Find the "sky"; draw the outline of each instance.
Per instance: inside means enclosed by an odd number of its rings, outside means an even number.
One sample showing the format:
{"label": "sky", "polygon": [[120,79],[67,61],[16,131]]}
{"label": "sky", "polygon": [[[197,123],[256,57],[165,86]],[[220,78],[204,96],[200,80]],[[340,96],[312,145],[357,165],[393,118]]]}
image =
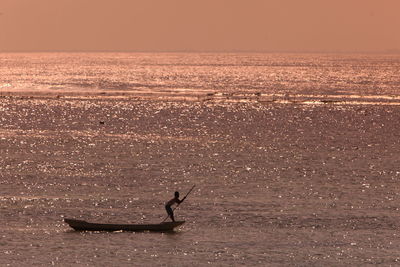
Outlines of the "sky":
{"label": "sky", "polygon": [[400,0],[0,0],[0,52],[29,51],[166,51],[237,52],[241,51],[270,52],[379,52],[400,50]]}

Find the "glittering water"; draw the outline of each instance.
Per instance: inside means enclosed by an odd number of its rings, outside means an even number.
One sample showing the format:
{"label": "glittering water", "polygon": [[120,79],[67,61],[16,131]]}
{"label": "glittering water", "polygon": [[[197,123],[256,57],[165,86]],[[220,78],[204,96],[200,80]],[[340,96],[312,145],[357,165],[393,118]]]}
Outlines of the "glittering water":
{"label": "glittering water", "polygon": [[[215,101],[210,94],[208,101],[160,101],[156,92],[168,95],[183,87],[197,94],[224,92],[235,94],[239,91],[307,95],[314,101],[317,94],[374,96],[374,102],[387,103],[376,96],[396,95],[398,87],[398,58],[389,56],[263,55],[126,54],[82,55],[60,54],[2,54],[1,77],[3,95],[0,99],[0,221],[2,226],[0,245],[0,265],[23,266],[202,266],[210,265],[223,266],[357,266],[371,264],[397,265],[400,260],[398,253],[400,159],[399,155],[400,109],[393,100],[387,105],[362,105],[358,104],[314,105],[282,104],[278,101]],[[164,204],[177,189],[184,194],[194,183],[197,187],[176,212],[177,217],[187,222],[174,233],[80,233],[72,231],[63,222],[64,216],[98,222],[139,223],[157,223],[165,218]],[[32,97],[20,96],[17,92],[32,90],[40,91],[94,91],[147,91],[153,99],[106,98],[101,94],[93,98]],[[358,84],[351,73],[352,69],[374,82]],[[321,74],[313,82],[311,72],[332,73],[328,78]],[[269,78],[274,69],[281,80]],[[256,85],[257,72],[263,85]],[[342,82],[335,83],[333,77],[341,77]]]}
{"label": "glittering water", "polygon": [[294,98],[318,100],[337,100],[337,98],[349,98],[358,101],[383,101],[391,100],[399,103],[400,79],[400,55],[350,55],[300,54],[153,54],[128,53],[114,54],[73,54],[67,53],[53,54],[0,54],[0,88],[4,91],[56,91],[60,93],[67,91],[114,93],[156,94],[171,96],[180,95],[199,95],[228,96],[252,94],[272,100]]}

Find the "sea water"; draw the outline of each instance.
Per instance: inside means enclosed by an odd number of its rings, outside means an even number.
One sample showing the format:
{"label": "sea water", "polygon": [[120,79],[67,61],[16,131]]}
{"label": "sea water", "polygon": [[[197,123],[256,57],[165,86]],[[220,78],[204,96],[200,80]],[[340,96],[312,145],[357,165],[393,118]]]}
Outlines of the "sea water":
{"label": "sea water", "polygon": [[49,91],[100,92],[104,94],[112,92],[127,93],[132,92],[140,95],[140,93],[172,95],[182,93],[203,94],[244,94],[255,93],[259,95],[283,95],[287,97],[299,95],[354,98],[378,98],[378,101],[393,97],[398,97],[400,86],[399,82],[400,70],[400,56],[387,54],[232,54],[212,54],[160,53],[156,54],[140,53],[107,53],[103,54],[93,53],[82,54],[62,53],[28,54],[21,53],[17,54],[0,54],[0,88],[3,92],[10,91]]}
{"label": "sea water", "polygon": [[[0,83],[2,96],[0,100],[0,217],[2,228],[0,232],[0,265],[9,266],[250,266],[356,266],[371,264],[398,265],[399,229],[399,155],[400,110],[398,106],[400,57],[396,55],[252,54],[61,54],[0,54]],[[197,186],[176,211],[176,218],[187,222],[173,233],[75,232],[63,222],[63,218],[76,218],[94,222],[125,223],[159,223],[167,216],[163,205],[178,190],[184,195],[193,185]],[[181,93],[185,98],[173,98]]]}

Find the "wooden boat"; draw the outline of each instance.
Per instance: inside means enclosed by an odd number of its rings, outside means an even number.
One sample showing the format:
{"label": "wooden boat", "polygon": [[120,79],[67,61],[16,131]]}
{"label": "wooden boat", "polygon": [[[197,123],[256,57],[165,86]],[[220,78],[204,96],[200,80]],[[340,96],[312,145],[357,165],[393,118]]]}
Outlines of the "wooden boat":
{"label": "wooden boat", "polygon": [[81,220],[71,219],[65,218],[64,220],[67,224],[75,230],[80,231],[155,231],[164,232],[171,231],[175,228],[183,224],[186,221],[166,222],[155,224],[114,224],[96,223],[92,223]]}

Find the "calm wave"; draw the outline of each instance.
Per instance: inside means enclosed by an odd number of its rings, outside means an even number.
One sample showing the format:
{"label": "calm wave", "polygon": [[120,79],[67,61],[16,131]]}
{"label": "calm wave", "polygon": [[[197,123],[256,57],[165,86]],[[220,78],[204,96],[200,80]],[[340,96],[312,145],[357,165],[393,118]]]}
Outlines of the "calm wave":
{"label": "calm wave", "polygon": [[[106,54],[1,54],[0,139],[0,242],[0,266],[328,266],[399,265],[399,233],[400,129],[400,108],[397,104],[399,81],[399,58],[395,56],[375,55],[332,55]],[[106,223],[160,223],[166,216],[164,204],[178,189],[183,196],[195,184],[195,189],[175,213],[176,218],[187,222],[174,233],[75,232],[62,221],[66,217]],[[55,92],[61,95],[69,91],[140,95],[144,92],[152,96],[151,100],[122,97],[36,97],[32,92]],[[153,97],[157,95],[174,95],[179,94],[202,94],[201,101],[163,101]],[[339,103],[343,100],[374,105],[315,105],[315,103]],[[31,91],[29,97],[7,97],[25,91]],[[312,105],[279,104],[301,100]]]}
{"label": "calm wave", "polygon": [[56,91],[60,94],[64,91],[87,92],[100,91],[104,93],[111,92],[138,94],[161,94],[168,96],[179,94],[188,95],[205,95],[225,98],[231,96],[251,96],[264,97],[264,100],[283,100],[288,99],[336,101],[337,99],[355,101],[359,100],[379,102],[393,101],[398,103],[400,94],[400,55],[358,55],[344,54],[338,55],[326,54],[187,54],[181,53],[171,54],[122,53],[116,54],[108,53],[102,54],[92,53],[88,54],[52,53],[43,54],[0,54],[0,87],[2,91],[41,91],[45,90]]}

